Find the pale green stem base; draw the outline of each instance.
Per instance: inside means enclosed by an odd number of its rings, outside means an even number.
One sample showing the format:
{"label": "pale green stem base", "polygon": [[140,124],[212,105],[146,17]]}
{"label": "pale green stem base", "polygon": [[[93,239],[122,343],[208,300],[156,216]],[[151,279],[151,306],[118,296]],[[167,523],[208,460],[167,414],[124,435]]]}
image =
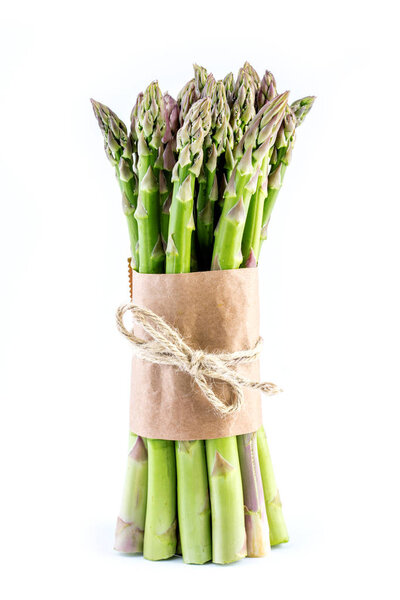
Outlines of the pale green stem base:
{"label": "pale green stem base", "polygon": [[237,444],[236,437],[223,438],[206,440],[206,449],[212,516],[212,558],[214,563],[226,564],[237,561],[245,557],[247,552],[244,513],[243,493]]}
{"label": "pale green stem base", "polygon": [[147,453],[145,442],[142,438],[131,433],[129,437],[129,449],[125,482],[122,501],[116,527],[114,549],[121,552],[128,553],[141,553],[143,550],[143,542],[146,510],[147,498],[147,489],[148,467]]}
{"label": "pale green stem base", "polygon": [[145,525],[143,554],[146,559],[153,560],[160,560],[168,558],[174,555],[176,551],[176,527],[177,523],[176,514],[176,475],[174,442],[162,440],[148,439],[148,485],[147,508]]}
{"label": "pale green stem base", "polygon": [[177,488],[178,510],[179,532],[183,559],[185,563],[202,564],[210,561],[212,557],[210,507],[205,449],[204,440],[175,442],[177,474]]}
{"label": "pale green stem base", "polygon": [[266,508],[270,534],[270,542],[271,546],[277,545],[281,543],[288,542],[289,537],[286,525],[284,520],[279,493],[276,483],[265,432],[262,426],[257,433],[258,452],[265,499]]}
{"label": "pale green stem base", "polygon": [[257,448],[257,433],[249,433],[237,436],[237,440],[239,455],[241,472],[243,487],[245,522],[247,541],[247,555],[254,558],[263,557],[270,553],[269,531],[260,467]]}

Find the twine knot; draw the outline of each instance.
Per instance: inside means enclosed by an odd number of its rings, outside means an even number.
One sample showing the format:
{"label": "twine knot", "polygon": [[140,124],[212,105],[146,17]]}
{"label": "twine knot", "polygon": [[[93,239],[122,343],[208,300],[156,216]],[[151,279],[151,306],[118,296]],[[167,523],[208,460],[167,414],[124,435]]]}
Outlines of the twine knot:
{"label": "twine knot", "polygon": [[[118,307],[116,315],[117,329],[131,342],[135,354],[142,359],[157,364],[169,365],[189,374],[213,407],[221,415],[227,415],[237,413],[241,409],[244,399],[242,388],[257,389],[269,395],[275,394],[281,391],[275,384],[266,382],[255,382],[239,374],[234,368],[238,365],[255,361],[259,356],[262,346],[262,338],[259,339],[253,348],[227,353],[220,352],[214,353],[209,353],[191,348],[184,340],[178,331],[169,325],[159,316],[150,310],[138,306],[132,303]],[[127,331],[123,321],[124,316],[127,312],[131,313],[135,322],[139,323],[150,336],[151,340],[144,340],[134,335],[134,331]],[[222,401],[213,390],[212,383],[218,381],[228,385],[232,391],[229,404]]]}
{"label": "twine knot", "polygon": [[205,356],[202,350],[194,350],[189,358],[189,362],[190,362],[188,371],[191,376],[195,379],[198,377],[203,367],[203,361]]}

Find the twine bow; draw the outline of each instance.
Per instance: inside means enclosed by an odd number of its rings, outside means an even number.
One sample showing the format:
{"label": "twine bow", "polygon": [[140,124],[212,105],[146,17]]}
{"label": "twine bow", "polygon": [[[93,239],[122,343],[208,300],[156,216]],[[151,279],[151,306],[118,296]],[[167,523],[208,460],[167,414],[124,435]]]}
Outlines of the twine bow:
{"label": "twine bow", "polygon": [[[252,362],[258,358],[262,347],[261,336],[253,348],[229,353],[208,353],[201,350],[194,350],[185,342],[179,332],[150,310],[138,306],[132,303],[118,307],[116,315],[117,329],[131,342],[135,354],[142,359],[153,363],[169,365],[189,374],[207,399],[217,412],[222,415],[228,415],[236,413],[241,409],[244,399],[242,388],[257,389],[269,395],[275,394],[281,391],[275,384],[264,382],[255,382],[239,374],[234,368],[238,365]],[[127,331],[123,321],[124,315],[129,311],[132,315],[134,321],[140,324],[147,333],[151,336],[152,340],[144,340],[135,336],[133,331]],[[212,381],[220,381],[229,385],[231,389],[231,402],[227,404],[220,400],[212,388]]]}

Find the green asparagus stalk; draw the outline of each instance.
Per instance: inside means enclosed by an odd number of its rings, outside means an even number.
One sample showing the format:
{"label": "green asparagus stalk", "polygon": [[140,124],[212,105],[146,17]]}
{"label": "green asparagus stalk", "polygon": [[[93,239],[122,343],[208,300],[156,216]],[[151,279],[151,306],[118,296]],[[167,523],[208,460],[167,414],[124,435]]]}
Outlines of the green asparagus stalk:
{"label": "green asparagus stalk", "polygon": [[287,105],[287,91],[273,100],[262,108],[253,120],[240,142],[235,149],[237,164],[225,191],[225,200],[222,213],[215,234],[215,238],[212,265],[212,270],[221,269],[234,269],[240,266],[243,258],[241,250],[242,238],[250,199],[255,192],[261,168],[265,168],[265,164],[268,160],[268,154],[273,144]]}
{"label": "green asparagus stalk", "polygon": [[[193,212],[195,179],[199,174],[203,159],[203,144],[211,125],[210,98],[199,99],[191,108],[177,136],[178,160],[174,168],[173,180],[174,185],[170,216],[166,266],[166,273],[176,273],[189,272],[193,267],[192,262],[195,258],[192,236],[192,231],[194,227]],[[177,472],[179,528],[183,560],[188,563],[203,564],[211,559],[211,537],[210,514],[207,474],[204,441],[199,441],[175,442]]]}
{"label": "green asparagus stalk", "polygon": [[[293,135],[294,129],[294,118],[290,109],[287,106],[283,121],[279,115],[279,121],[282,121],[275,139],[271,139],[271,144],[269,152],[265,156],[260,172],[259,180],[256,192],[252,197],[250,203],[242,241],[242,248],[243,260],[242,267],[254,267],[257,265],[261,242],[261,235],[263,215],[267,195],[268,173],[270,168],[271,156],[277,149],[287,145],[287,140]],[[276,114],[270,123],[277,122],[278,117]],[[271,101],[264,106],[267,108],[275,101]]]}
{"label": "green asparagus stalk", "polygon": [[237,440],[243,486],[245,523],[247,542],[247,555],[250,557],[261,557],[267,555],[270,549],[269,536],[269,530],[262,482],[260,468],[257,446],[257,432],[237,436]]}
{"label": "green asparagus stalk", "polygon": [[176,470],[174,448],[174,442],[149,438],[147,442],[148,446],[148,490],[144,536],[143,555],[148,560],[160,560],[168,558],[175,554],[177,541],[176,534],[177,521],[176,516]]}
{"label": "green asparagus stalk", "polygon": [[[159,177],[163,167],[162,154],[162,139],[166,131],[166,115],[164,101],[157,83],[153,82],[146,90],[138,108],[135,128],[138,140],[138,168],[139,190],[138,207],[135,214],[139,225],[139,252],[143,259],[140,265],[140,272],[159,273],[164,271],[164,254],[160,232],[160,187]],[[174,442],[154,439],[148,439],[148,488],[143,553],[144,557],[150,560],[166,559],[175,554],[176,546],[176,474]]]}
{"label": "green asparagus stalk", "polygon": [[199,178],[197,201],[197,236],[203,270],[209,270],[211,261],[214,231],[215,211],[215,204],[218,199],[217,165],[219,158],[224,153],[228,139],[230,127],[229,120],[230,110],[226,99],[225,88],[222,81],[215,82],[212,88],[208,83],[203,91],[207,89],[207,94],[212,94],[211,128],[204,145],[204,158],[202,171]]}
{"label": "green asparagus stalk", "polygon": [[141,437],[131,433],[129,441],[129,449],[126,476],[122,502],[116,528],[114,548],[120,552],[129,553],[139,553],[143,552],[143,542],[145,522],[147,495],[148,459],[146,446],[146,442]]}
{"label": "green asparagus stalk", "polygon": [[266,507],[269,529],[270,542],[271,546],[286,542],[289,540],[287,528],[284,520],[281,501],[276,483],[264,428],[262,426],[257,433],[257,438],[258,454]]}
{"label": "green asparagus stalk", "polygon": [[284,121],[282,124],[280,133],[277,137],[271,160],[271,168],[268,180],[268,184],[267,195],[264,202],[259,245],[256,259],[258,260],[261,244],[267,239],[267,231],[272,211],[274,207],[277,197],[282,186],[284,176],[288,165],[289,165],[295,141],[296,130],[303,122],[306,116],[311,109],[315,99],[312,95],[296,101],[287,110]]}
{"label": "green asparagus stalk", "polygon": [[172,202],[170,212],[169,233],[166,254],[166,273],[184,273],[190,271],[191,241],[194,226],[193,209],[195,181],[200,172],[203,160],[203,145],[205,137],[208,133],[211,125],[210,98],[205,98],[196,102],[189,111],[184,123],[177,135],[177,142],[178,160],[174,168],[172,179],[174,183]]}
{"label": "green asparagus stalk", "polygon": [[166,128],[164,101],[157,82],[152,82],[145,91],[139,107],[136,122],[136,126],[138,157],[138,178],[139,194],[135,216],[138,223],[139,241],[139,257],[140,271],[144,273],[162,273],[164,269],[165,254],[162,245],[160,226],[160,205],[159,174],[161,167],[158,160],[162,141]]}
{"label": "green asparagus stalk", "polygon": [[179,441],[175,442],[177,474],[177,486],[179,529],[180,535],[182,556],[185,563],[202,564],[212,559],[210,507],[205,448],[204,440],[195,441]]}
{"label": "green asparagus stalk", "polygon": [[[215,202],[218,198],[218,192],[217,181],[213,184],[210,173],[216,171],[217,163],[216,149],[213,143],[212,134],[213,125],[212,114],[211,115],[211,130],[205,138],[203,146],[203,163],[197,181],[197,194],[195,216],[195,227],[197,235],[192,237],[192,253],[196,254],[196,266],[198,271],[199,263],[197,256],[200,256],[201,270],[208,270],[211,257],[209,248],[213,241],[214,206]],[[211,72],[207,77],[201,94],[203,98],[209,97],[213,108],[213,97],[215,93],[217,83]]]}
{"label": "green asparagus stalk", "polygon": [[122,193],[122,200],[123,210],[127,220],[131,249],[131,265],[134,270],[138,270],[139,266],[138,237],[138,226],[134,215],[137,205],[138,190],[137,179],[134,170],[132,151],[132,145],[125,125],[112,110],[103,104],[91,99],[93,110],[104,137],[104,149],[109,160],[114,167],[116,176]]}
{"label": "green asparagus stalk", "polygon": [[176,161],[175,155],[176,149],[176,134],[179,127],[179,110],[178,103],[168,94],[164,94],[164,100],[166,115],[166,130],[163,139],[162,156],[163,169],[160,173],[159,177],[161,214],[160,219],[162,243],[165,252],[168,236],[169,214],[172,198],[172,192],[173,188],[172,179],[172,171]]}
{"label": "green asparagus stalk", "polygon": [[[224,169],[226,183],[230,180],[231,175],[236,165],[236,162],[233,150],[242,138],[250,123],[255,115],[255,90],[252,77],[247,71],[242,68],[239,72],[237,80],[235,84],[234,95],[231,107],[230,116],[230,123],[231,129],[229,143],[226,144],[225,159]],[[224,189],[227,185],[223,185]]]}
{"label": "green asparagus stalk", "polygon": [[206,440],[206,451],[211,504],[212,526],[212,558],[214,563],[227,564],[245,557],[247,553],[243,503],[243,493],[239,459],[236,437],[226,437],[228,438],[212,439]]}

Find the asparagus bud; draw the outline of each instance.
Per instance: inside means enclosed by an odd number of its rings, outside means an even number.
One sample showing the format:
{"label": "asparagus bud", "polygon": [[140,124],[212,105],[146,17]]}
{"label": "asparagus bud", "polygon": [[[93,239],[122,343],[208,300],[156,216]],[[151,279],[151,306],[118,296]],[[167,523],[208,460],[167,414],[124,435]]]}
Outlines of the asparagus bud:
{"label": "asparagus bud", "polygon": [[258,110],[260,110],[266,103],[274,98],[277,94],[276,82],[274,77],[272,73],[266,70],[264,75],[261,81],[257,94],[256,101]]}
{"label": "asparagus bud", "polygon": [[255,89],[252,77],[243,69],[241,69],[235,86],[235,100],[232,106],[230,123],[232,128],[234,143],[236,144],[240,141],[250,122],[255,115],[255,108],[254,104],[255,100]]}
{"label": "asparagus bud", "polygon": [[195,81],[196,80],[192,79],[185,85],[179,93],[177,99],[178,104],[179,108],[179,117],[180,125],[182,126],[191,107],[200,97],[200,95],[197,90]]}
{"label": "asparagus bud", "polygon": [[235,82],[234,76],[232,72],[229,72],[225,77],[223,81],[225,87],[226,95],[229,107],[231,107],[233,103],[234,100]]}
{"label": "asparagus bud", "polygon": [[132,144],[127,132],[127,128],[121,119],[109,108],[105,105],[91,99],[93,110],[103,136],[105,153],[111,164],[114,166],[117,179],[121,190],[123,203],[123,210],[127,220],[131,249],[132,260],[131,265],[134,270],[138,270],[139,266],[138,237],[138,226],[134,214],[137,206],[138,186],[136,174],[134,171],[134,155],[132,151]]}
{"label": "asparagus bud", "polygon": [[296,126],[301,125],[308,113],[311,109],[316,98],[315,96],[308,96],[294,102],[291,106],[291,108],[296,118]]}
{"label": "asparagus bud", "polygon": [[260,78],[257,72],[251,64],[247,61],[243,64],[243,69],[249,74],[252,79],[254,83],[255,91],[259,88],[260,84]]}
{"label": "asparagus bud", "polygon": [[202,97],[206,97],[213,98],[214,92],[215,94],[216,85],[216,81],[213,75],[210,73],[207,77],[206,82],[202,90],[201,95]]}
{"label": "asparagus bud", "polygon": [[193,68],[194,68],[195,80],[196,88],[198,96],[200,97],[205,86],[207,81],[207,70],[203,67],[200,66],[194,63]]}

